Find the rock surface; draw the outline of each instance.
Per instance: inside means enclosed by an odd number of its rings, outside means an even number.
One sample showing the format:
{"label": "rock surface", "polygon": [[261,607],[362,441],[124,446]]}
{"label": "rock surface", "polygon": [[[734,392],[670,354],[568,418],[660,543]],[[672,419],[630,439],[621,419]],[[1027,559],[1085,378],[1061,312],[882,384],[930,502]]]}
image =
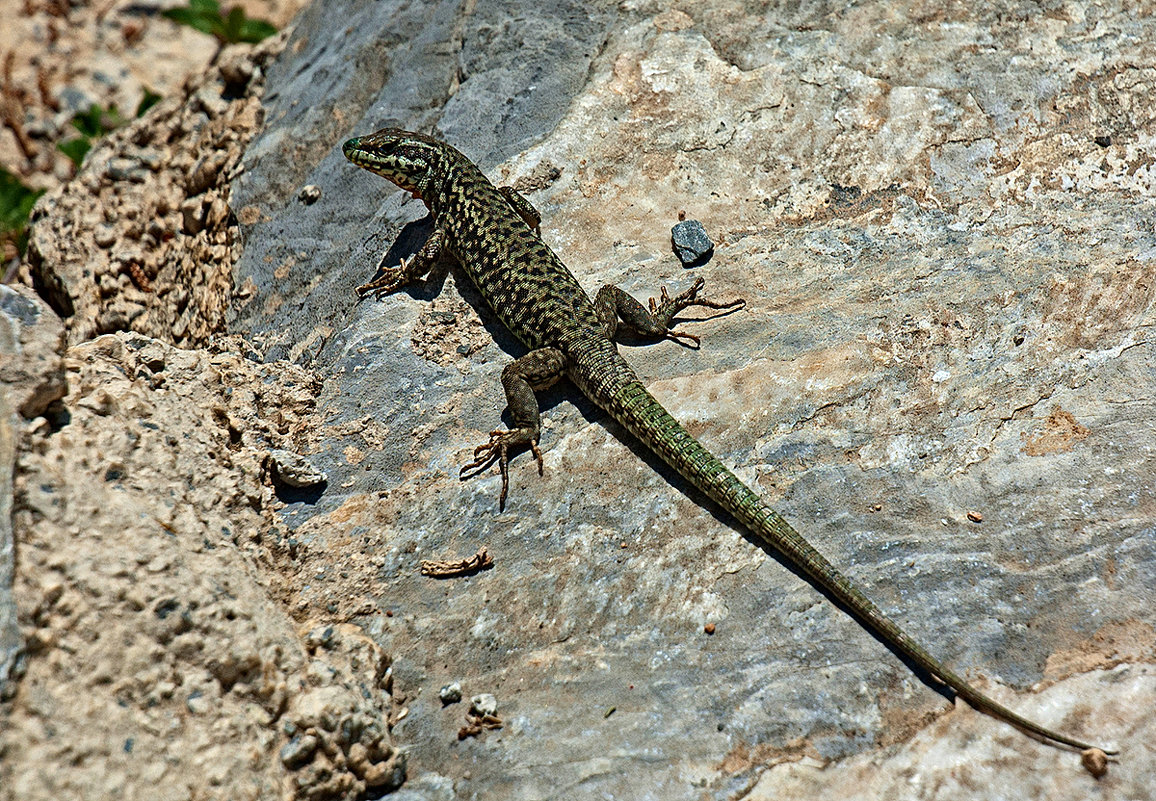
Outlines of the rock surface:
{"label": "rock surface", "polygon": [[[73,756],[45,730],[74,723],[48,687],[93,687],[92,706],[133,691],[80,746],[110,756],[133,723],[147,755],[185,697],[160,682],[210,688],[230,726],[228,753],[186,713],[173,739],[220,770],[220,788],[297,780],[289,792],[371,792],[366,775],[398,777],[396,757],[345,772],[364,786],[328,787],[306,758],[363,766],[371,744],[330,755],[307,691],[288,703],[298,722],[271,735],[265,680],[213,681],[212,665],[165,640],[154,602],[162,576],[200,604],[231,604],[241,615],[191,615],[194,633],[239,664],[268,666],[274,689],[301,671],[325,624],[355,622],[392,660],[394,714],[379,696],[376,709],[408,751],[404,798],[1006,798],[1146,797],[1156,762],[1145,746],[1156,734],[1156,533],[1153,528],[1152,330],[1156,280],[1153,182],[1156,34],[1152,20],[1111,4],[899,8],[805,5],[767,11],[719,0],[675,10],[649,2],[561,5],[334,1],[310,7],[263,83],[266,126],[247,148],[229,198],[245,248],[232,272],[231,327],[268,360],[262,367],[218,348],[183,353],[137,335],[105,336],[69,351],[68,424],[30,438],[17,470],[17,601],[32,650],[6,729],[1,784],[39,798],[37,766]],[[501,183],[516,185],[543,213],[543,235],[589,290],[614,282],[642,297],[691,279],[670,251],[670,228],[683,211],[710,231],[716,251],[701,273],[716,296],[747,298],[745,310],[695,325],[700,352],[667,343],[623,350],[659,399],[916,637],[998,699],[1046,724],[1123,750],[1102,780],[1085,773],[1078,758],[946,700],[810,586],[750,541],[590,404],[563,385],[544,394],[545,477],[522,455],[512,463],[510,504],[499,514],[495,474],[461,483],[457,469],[500,418],[500,369],[521,351],[456,274],[358,305],[351,288],[421,245],[423,209],[380,179],[342,163],[340,141],[389,123],[441,131]],[[269,451],[302,454],[327,483],[288,492],[266,481]],[[84,684],[66,648],[105,652],[80,638],[89,619],[127,644]],[[501,724],[461,737],[467,703],[443,703],[438,689],[457,682],[465,699],[489,694]],[[459,580],[421,577],[422,559],[461,560],[485,546],[494,567]],[[124,790],[150,760],[87,762],[85,777]],[[81,590],[102,570],[113,587],[138,584],[147,604]],[[175,459],[141,423],[161,419],[163,432],[193,443]],[[269,759],[245,775],[231,759],[250,744]],[[213,569],[237,599],[204,595]],[[157,350],[166,384],[155,384],[145,348]],[[225,359],[232,381],[206,381]],[[335,686],[359,687],[353,668]]]}
{"label": "rock surface", "polygon": [[263,119],[260,101],[266,64],[284,42],[274,39],[256,49],[241,45],[224,50],[212,69],[187,81],[182,94],[163,101],[147,115],[96,144],[86,157],[84,169],[75,180],[49,193],[33,211],[27,258],[35,287],[68,324],[70,344],[82,343],[102,334],[130,330],[188,346],[204,345],[224,328],[233,289],[232,266],[238,255],[237,222],[228,209],[227,190],[243,150]]}
{"label": "rock surface", "polygon": [[[226,173],[259,120],[260,69],[280,44],[227,50],[210,73],[189,83],[189,98],[174,98],[97,147],[77,180],[44,197],[32,229],[34,273],[41,290],[68,316],[67,327],[28,289],[0,288],[3,395],[0,425],[0,691],[0,798],[158,798],[227,798],[354,799],[388,792],[405,780],[405,757],[388,735],[394,712],[390,658],[358,629],[325,610],[321,620],[283,602],[296,546],[277,510],[283,505],[269,475],[277,454],[315,450],[317,378],[303,367],[258,361],[245,341],[221,336],[221,312],[231,297],[232,220],[224,196]],[[208,211],[203,228],[181,227],[148,243],[151,280],[118,268],[108,246],[139,236],[146,222],[164,227],[190,195],[197,208]],[[111,320],[104,315],[138,299],[142,313]],[[94,335],[131,324],[168,342],[133,331]],[[10,520],[16,543],[15,580],[11,579]],[[12,618],[19,622],[24,650],[17,653]],[[113,238],[89,250],[107,227]],[[146,144],[153,156],[147,166],[140,155]],[[19,680],[5,681],[14,666]]]}
{"label": "rock surface", "polygon": [[30,288],[18,286],[0,286],[0,699],[8,699],[15,690],[14,680],[23,664],[22,640],[19,632],[17,607],[12,594],[15,558],[15,545],[12,527],[13,475],[16,459],[16,447],[27,421],[60,412],[57,403],[67,390],[62,357],[65,343],[63,324]]}
{"label": "rock surface", "polygon": [[[296,367],[248,361],[242,342],[226,339],[216,351],[185,350],[133,333],[103,336],[67,351],[68,419],[51,428],[46,421],[27,438],[16,471],[14,528],[20,545],[15,595],[27,642],[27,667],[0,732],[1,782],[12,798],[152,798],[163,783],[167,798],[227,797],[352,798],[401,783],[405,759],[388,740],[391,670],[386,654],[352,627],[318,622],[278,601],[277,562],[292,560],[285,527],[272,514],[272,492],[263,478],[262,459],[271,444],[308,445],[312,437],[313,378]],[[286,761],[284,744],[307,736],[314,749]]]}

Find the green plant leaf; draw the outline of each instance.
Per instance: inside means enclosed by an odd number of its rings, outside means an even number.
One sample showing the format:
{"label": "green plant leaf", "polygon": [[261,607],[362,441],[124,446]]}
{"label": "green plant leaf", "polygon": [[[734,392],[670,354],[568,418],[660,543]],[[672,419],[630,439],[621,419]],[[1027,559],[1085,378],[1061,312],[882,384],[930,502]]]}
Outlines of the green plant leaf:
{"label": "green plant leaf", "polygon": [[79,170],[85,156],[92,146],[92,140],[86,136],[64,141],[57,144],[57,148],[69,158]]}
{"label": "green plant leaf", "polygon": [[75,114],[69,123],[85,137],[97,137],[101,135],[101,120],[103,112],[101,108],[94,103],[86,110]]}
{"label": "green plant leaf", "polygon": [[36,190],[28,188],[15,175],[0,167],[0,239],[10,239],[15,243],[19,252],[23,254],[27,241],[26,227],[32,209],[37,199],[44,193],[44,189]]}
{"label": "green plant leaf", "polygon": [[276,32],[276,27],[264,20],[247,18],[243,9],[238,6],[231,8],[226,15],[222,13],[218,0],[189,0],[189,6],[171,9],[161,12],[166,18],[216,37],[221,44],[243,42],[258,42]]}
{"label": "green plant leaf", "polygon": [[179,24],[187,26],[204,33],[212,34],[215,20],[193,9],[185,7],[164,10],[161,15]]}
{"label": "green plant leaf", "polygon": [[222,32],[222,40],[228,43],[240,42],[240,37],[241,28],[245,20],[244,11],[238,6],[234,6],[223,19]]}
{"label": "green plant leaf", "polygon": [[105,108],[92,104],[87,110],[76,114],[69,123],[86,138],[98,138],[116,129],[126,122],[115,104],[109,106]]}
{"label": "green plant leaf", "polygon": [[101,136],[109,133],[129,122],[119,111],[116,105],[113,104],[104,109],[100,118]]}
{"label": "green plant leaf", "polygon": [[242,23],[239,35],[239,41],[251,43],[257,43],[277,33],[277,28],[271,23],[265,20],[259,19],[245,19]]}
{"label": "green plant leaf", "polygon": [[162,95],[154,92],[146,86],[143,89],[143,95],[137,106],[134,117],[138,118],[142,116],[153,106],[162,99]]}

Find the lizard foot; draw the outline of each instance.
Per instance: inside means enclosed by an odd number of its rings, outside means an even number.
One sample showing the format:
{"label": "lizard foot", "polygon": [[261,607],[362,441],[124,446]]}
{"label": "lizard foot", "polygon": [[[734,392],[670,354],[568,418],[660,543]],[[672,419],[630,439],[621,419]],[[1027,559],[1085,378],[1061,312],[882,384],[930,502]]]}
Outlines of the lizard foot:
{"label": "lizard foot", "polygon": [[467,474],[476,475],[497,461],[502,479],[502,486],[499,498],[499,511],[503,510],[508,495],[509,481],[508,463],[510,449],[522,445],[528,445],[538,464],[539,476],[544,474],[544,460],[534,434],[527,429],[514,429],[506,431],[490,431],[490,441],[474,449],[474,461],[462,467],[459,474],[459,478],[466,478]]}
{"label": "lizard foot", "polygon": [[371,293],[378,298],[397,290],[411,280],[412,263],[402,258],[398,267],[383,267],[379,269],[379,273],[371,282],[355,288],[360,299]]}
{"label": "lizard foot", "polygon": [[696,278],[691,287],[673,298],[669,296],[666,287],[661,288],[660,299],[649,298],[649,306],[652,316],[666,328],[665,336],[675,341],[686,340],[694,344],[691,346],[697,348],[701,341],[699,337],[689,333],[670,329],[670,322],[677,313],[688,307],[695,306],[721,310],[736,310],[745,306],[745,299],[739,298],[732,301],[722,302],[699,298],[697,294],[705,284],[704,280],[701,276]]}

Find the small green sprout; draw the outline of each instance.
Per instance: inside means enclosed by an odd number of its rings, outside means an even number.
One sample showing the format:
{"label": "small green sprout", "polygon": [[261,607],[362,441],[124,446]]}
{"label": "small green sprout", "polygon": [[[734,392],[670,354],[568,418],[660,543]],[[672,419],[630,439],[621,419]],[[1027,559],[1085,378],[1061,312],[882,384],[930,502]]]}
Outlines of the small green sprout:
{"label": "small green sprout", "polygon": [[58,143],[57,148],[67,156],[79,168],[85,156],[96,140],[124,124],[126,120],[120,113],[115,104],[103,108],[93,103],[88,110],[76,114],[70,122],[81,136]]}
{"label": "small green sprout", "polygon": [[44,190],[34,190],[24,185],[16,176],[0,167],[0,251],[4,252],[7,259],[9,246],[22,255],[27,244],[27,223],[33,206]]}
{"label": "small green sprout", "polygon": [[256,43],[276,33],[276,27],[268,21],[248,18],[242,8],[234,6],[226,14],[221,9],[218,0],[189,0],[188,6],[175,8],[163,11],[163,16],[179,24],[188,26],[215,37],[221,45],[242,42]]}

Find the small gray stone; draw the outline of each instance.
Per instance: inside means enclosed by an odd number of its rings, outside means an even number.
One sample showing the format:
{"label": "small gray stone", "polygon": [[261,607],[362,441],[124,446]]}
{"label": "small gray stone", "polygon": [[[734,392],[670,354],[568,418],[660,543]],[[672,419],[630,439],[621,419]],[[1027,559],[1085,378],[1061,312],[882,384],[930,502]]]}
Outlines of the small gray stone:
{"label": "small gray stone", "polygon": [[460,683],[454,682],[444,686],[439,691],[439,698],[442,702],[443,706],[460,702],[462,698],[462,692]]}
{"label": "small gray stone", "polygon": [[676,255],[686,267],[699,266],[707,261],[713,253],[714,244],[707,235],[701,223],[696,220],[688,220],[677,223],[671,230],[672,245]]}
{"label": "small gray stone", "polygon": [[497,711],[497,704],[496,697],[492,694],[484,693],[472,697],[471,702],[471,712],[482,717],[495,715]]}
{"label": "small gray stone", "polygon": [[301,767],[311,759],[319,744],[318,738],[310,733],[293,738],[280,749],[279,755],[282,762],[288,769],[295,769]]}
{"label": "small gray stone", "polygon": [[274,479],[287,486],[295,488],[302,488],[314,486],[327,481],[327,475],[312,465],[306,458],[289,451],[276,449],[269,452],[272,463]]}

